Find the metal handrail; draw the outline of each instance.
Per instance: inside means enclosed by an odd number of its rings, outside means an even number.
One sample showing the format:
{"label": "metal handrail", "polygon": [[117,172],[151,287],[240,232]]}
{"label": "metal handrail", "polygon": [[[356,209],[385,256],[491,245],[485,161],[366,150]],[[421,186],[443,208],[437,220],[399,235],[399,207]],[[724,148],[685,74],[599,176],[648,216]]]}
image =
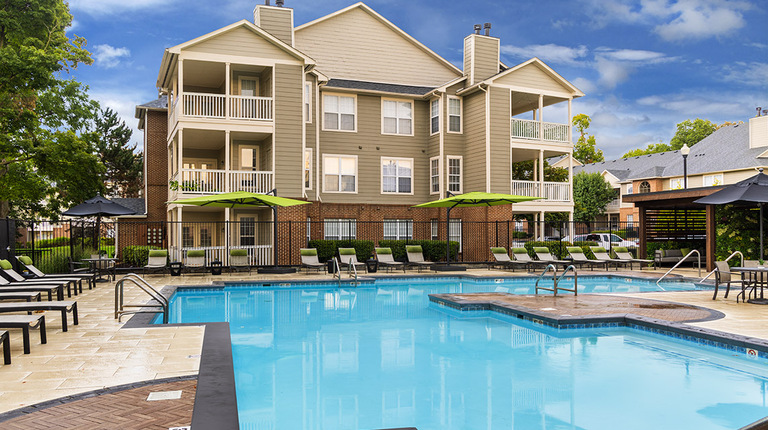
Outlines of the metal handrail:
{"label": "metal handrail", "polygon": [[[743,268],[744,262],[744,258],[743,254],[739,251],[735,251],[728,257],[723,262],[727,262],[732,258],[738,254],[741,258],[741,265]],[[703,282],[707,279],[718,270],[716,269],[715,269],[710,272],[703,278],[698,282]]]}
{"label": "metal handrail", "polygon": [[333,264],[334,270],[333,278],[338,280],[338,284],[340,288],[341,285],[341,275],[339,262],[337,258],[336,257],[332,257]]}
{"label": "metal handrail", "polygon": [[[146,308],[161,308],[163,316],[163,324],[168,324],[168,308],[169,304],[168,299],[164,296],[145,280],[135,273],[129,273],[116,282],[115,287],[115,307],[114,318],[120,322],[122,315],[140,313],[158,313],[155,311],[143,311],[139,310],[133,311],[127,311],[123,309],[127,307]],[[141,289],[146,293],[154,300],[159,304],[154,304],[124,305],[124,282],[129,281]]]}
{"label": "metal handrail", "polygon": [[356,286],[358,282],[358,276],[355,264],[353,264],[352,260],[351,256],[348,265],[348,274],[350,278],[354,277],[354,282]]}
{"label": "metal handrail", "polygon": [[[573,292],[575,296],[577,295],[578,283],[578,277],[576,269],[574,265],[570,265],[565,268],[563,273],[555,280],[555,287],[554,285],[555,290],[554,295],[556,296],[558,290],[568,291],[569,292]],[[560,282],[570,270],[573,272],[574,280],[574,289],[562,288],[558,286]]]}
{"label": "metal handrail", "polygon": [[695,253],[697,254],[698,258],[697,257],[698,263],[698,276],[701,276],[701,255],[699,251],[694,249],[687,254],[670,269],[661,277],[656,281],[656,285],[664,291],[664,289],[659,285],[661,281],[675,269],[680,265],[686,261],[688,257]]}
{"label": "metal handrail", "polygon": [[[551,291],[556,294],[556,286],[557,270],[555,264],[548,264],[543,271],[539,276],[536,281],[535,286],[535,294],[538,294],[539,289],[547,291]],[[538,286],[539,282],[549,270],[552,267],[553,274],[553,278],[555,281],[555,286],[552,288],[540,287]]]}

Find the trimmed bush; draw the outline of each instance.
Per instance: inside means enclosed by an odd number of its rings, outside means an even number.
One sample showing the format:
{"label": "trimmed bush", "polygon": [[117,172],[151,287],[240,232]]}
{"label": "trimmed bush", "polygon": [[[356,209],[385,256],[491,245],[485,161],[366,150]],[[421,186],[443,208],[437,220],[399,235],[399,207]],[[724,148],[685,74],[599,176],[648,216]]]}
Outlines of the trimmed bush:
{"label": "trimmed bush", "polygon": [[[407,262],[406,245],[417,245],[421,246],[425,260],[432,261],[438,261],[445,260],[445,251],[446,245],[445,241],[431,240],[379,240],[379,247],[389,247],[392,251],[393,257],[396,261]],[[450,245],[451,260],[456,262],[460,243],[451,240]]]}
{"label": "trimmed bush", "polygon": [[148,261],[149,251],[152,250],[158,250],[162,248],[154,246],[127,246],[122,248],[121,253],[123,262],[132,267],[142,267],[146,265]]}
{"label": "trimmed bush", "polygon": [[358,261],[363,262],[367,260],[373,256],[374,245],[373,241],[361,240],[311,240],[309,243],[309,248],[317,248],[318,261],[324,262],[329,260],[338,254],[338,248],[354,248],[355,250]]}
{"label": "trimmed bush", "polygon": [[525,242],[524,246],[528,253],[532,258],[535,258],[534,248],[544,247],[548,248],[551,254],[557,259],[563,259],[568,255],[566,249],[567,246],[572,246],[571,242],[545,241],[530,241],[526,243]]}

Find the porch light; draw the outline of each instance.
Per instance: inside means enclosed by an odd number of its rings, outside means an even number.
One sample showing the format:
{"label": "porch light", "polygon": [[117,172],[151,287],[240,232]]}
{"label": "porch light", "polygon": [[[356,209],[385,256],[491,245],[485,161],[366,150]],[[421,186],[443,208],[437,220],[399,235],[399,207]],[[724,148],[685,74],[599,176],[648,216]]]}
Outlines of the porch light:
{"label": "porch light", "polygon": [[690,147],[687,146],[687,144],[684,144],[682,148],[681,147],[680,152],[683,157],[683,163],[684,189],[687,189],[687,158],[690,152]]}

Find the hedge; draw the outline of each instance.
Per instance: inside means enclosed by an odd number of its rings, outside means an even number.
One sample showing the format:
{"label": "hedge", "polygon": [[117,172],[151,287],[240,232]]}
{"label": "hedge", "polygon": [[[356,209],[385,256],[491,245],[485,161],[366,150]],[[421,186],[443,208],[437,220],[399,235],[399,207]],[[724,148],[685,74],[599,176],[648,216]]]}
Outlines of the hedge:
{"label": "hedge", "polygon": [[148,255],[150,250],[156,250],[163,249],[155,246],[126,246],[121,249],[122,261],[132,267],[142,267],[146,265],[148,261]]}
{"label": "hedge", "polygon": [[338,248],[354,248],[356,252],[357,261],[364,262],[373,256],[374,242],[366,240],[310,240],[307,247],[317,249],[318,261],[325,262],[338,255]]}
{"label": "hedge", "polygon": [[[379,240],[379,247],[388,247],[392,249],[393,257],[396,261],[407,262],[406,245],[421,245],[425,260],[430,261],[440,261],[445,260],[445,255],[446,245],[445,241],[431,240]],[[451,260],[456,262],[459,249],[459,243],[451,240],[450,245]]]}
{"label": "hedge", "polygon": [[566,247],[571,246],[577,246],[581,248],[587,258],[594,259],[594,255],[589,246],[598,246],[597,242],[589,241],[578,241],[573,243],[565,241],[529,241],[523,245],[528,252],[528,254],[533,258],[535,258],[535,254],[532,250],[536,247],[547,247],[555,258],[559,259],[563,259],[569,256]]}

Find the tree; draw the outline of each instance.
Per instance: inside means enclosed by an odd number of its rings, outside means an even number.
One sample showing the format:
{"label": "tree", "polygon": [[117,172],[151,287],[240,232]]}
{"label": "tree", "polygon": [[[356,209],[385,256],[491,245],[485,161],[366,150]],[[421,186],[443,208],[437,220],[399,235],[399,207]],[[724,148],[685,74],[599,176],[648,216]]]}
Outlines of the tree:
{"label": "tree", "polygon": [[102,178],[108,196],[138,198],[142,184],[143,162],[143,155],[135,153],[136,145],[129,144],[133,132],[118,116],[112,109],[108,108],[100,111],[100,115],[95,119],[93,133],[88,137],[94,140],[94,145],[106,170]]}
{"label": "tree", "polygon": [[711,134],[718,128],[717,125],[708,120],[698,119],[692,121],[689,119],[677,124],[676,133],[670,141],[670,147],[674,150],[679,150],[685,143],[689,147],[691,147]]}
{"label": "tree", "polygon": [[[533,180],[534,164],[539,162],[536,160],[528,160],[512,163],[512,177],[517,180]],[[548,160],[544,160],[544,180],[552,182],[566,182],[568,179],[568,170],[563,168],[549,166]]]}
{"label": "tree", "polygon": [[591,173],[581,172],[574,176],[573,192],[574,200],[574,220],[589,225],[596,217],[605,213],[605,208],[615,197],[615,192],[612,186],[598,173]]}
{"label": "tree", "polygon": [[574,146],[574,150],[573,157],[581,162],[581,163],[586,164],[597,162],[604,161],[604,156],[602,150],[596,148],[596,141],[594,135],[587,135],[587,130],[591,123],[591,118],[585,114],[580,114],[573,117],[572,125],[576,127],[580,134],[579,138]]}
{"label": "tree", "polygon": [[650,144],[644,149],[641,148],[632,150],[629,151],[622,156],[622,158],[627,158],[644,155],[656,153],[664,152],[672,150],[669,144],[661,142],[655,144]]}
{"label": "tree", "polygon": [[64,78],[70,69],[81,63],[88,64],[92,62],[85,48],[85,39],[76,36],[71,41],[65,33],[72,20],[67,4],[60,0],[5,0],[0,16],[0,217],[32,215],[57,216],[62,207],[91,197],[101,186],[99,178],[102,168],[92,146],[83,136],[86,124],[93,118],[97,105],[87,97],[84,87],[74,80]]}

